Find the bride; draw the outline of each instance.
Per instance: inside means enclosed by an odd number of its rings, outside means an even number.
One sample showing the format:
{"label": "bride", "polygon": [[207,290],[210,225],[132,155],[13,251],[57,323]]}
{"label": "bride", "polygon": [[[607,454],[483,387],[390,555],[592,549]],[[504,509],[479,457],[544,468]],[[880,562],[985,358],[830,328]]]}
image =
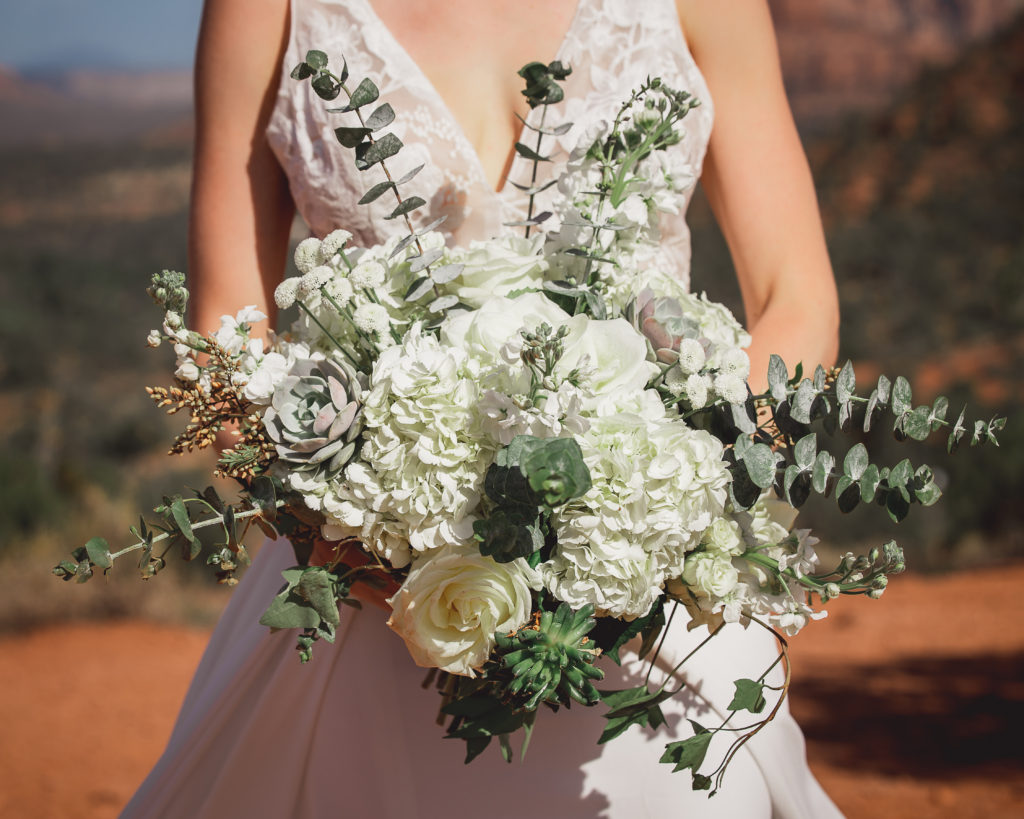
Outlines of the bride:
{"label": "bride", "polygon": [[[415,184],[452,244],[495,235],[523,212],[522,195],[510,182],[529,182],[512,148],[522,129],[514,114],[528,115],[515,71],[528,61],[559,59],[574,68],[557,114],[576,126],[553,151],[557,161],[588,127],[607,117],[647,75],[693,93],[702,103],[684,119],[678,159],[699,176],[731,249],[745,306],[753,373],[764,373],[770,351],[790,362],[831,363],[836,355],[838,317],[835,289],[809,172],[785,98],[766,0],[493,0],[290,0],[207,0],[197,55],[196,142],[190,233],[190,269],[195,328],[214,328],[221,314],[254,303],[273,317],[272,292],[282,275],[295,207],[318,236],[344,226],[361,246],[382,242],[391,224],[357,202],[367,185],[332,135],[336,122],[309,89],[286,75],[311,47],[347,59],[355,79],[370,75],[399,115],[393,129],[407,146],[400,158],[410,166],[427,163]],[[335,645],[318,644],[312,663],[299,665],[291,633],[268,634],[256,621],[280,585],[280,571],[294,562],[287,542],[267,543],[235,593],[196,672],[166,752],[122,814],[127,817],[597,817],[827,817],[840,815],[807,769],[802,735],[786,709],[740,751],[715,798],[691,790],[689,776],[657,763],[665,742],[686,735],[686,718],[723,712],[732,694],[732,681],[772,662],[776,646],[762,629],[727,629],[685,665],[686,695],[663,705],[669,721],[656,736],[634,727],[608,745],[595,745],[603,725],[597,709],[573,709],[550,720],[541,715],[526,760],[507,766],[493,749],[466,767],[460,742],[445,741],[433,718],[439,701],[378,608],[346,609]],[[662,222],[663,256],[683,281],[689,276],[689,236],[681,213]],[[663,653],[669,668],[702,638],[676,623]],[[627,655],[622,668],[609,671],[609,689],[637,685],[646,667]]]}

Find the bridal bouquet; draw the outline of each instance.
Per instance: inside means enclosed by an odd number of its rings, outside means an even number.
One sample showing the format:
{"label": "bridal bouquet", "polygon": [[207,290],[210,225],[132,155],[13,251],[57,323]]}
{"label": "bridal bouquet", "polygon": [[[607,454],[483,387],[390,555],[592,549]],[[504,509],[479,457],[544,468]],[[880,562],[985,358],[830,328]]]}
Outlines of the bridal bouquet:
{"label": "bridal bouquet", "polygon": [[[605,128],[582,136],[557,181],[524,187],[530,208],[517,233],[447,248],[437,222],[415,228],[412,218],[425,200],[402,193],[416,171],[394,180],[386,164],[403,146],[386,128],[395,116],[369,79],[349,90],[347,70],[332,74],[324,54],[313,50],[293,73],[327,100],[344,93],[353,123],[335,131],[361,170],[384,169],[361,201],[395,198],[390,216],[407,227],[381,246],[353,247],[345,229],[299,243],[294,257],[299,274],[276,288],[277,307],[298,311],[288,331],[264,341],[249,334],[263,314],[248,306],[208,336],[185,325],[188,292],[181,273],[156,274],[150,292],[165,314],[149,344],[172,343],[177,357],[175,387],[149,390],[159,405],[191,416],[172,452],[205,447],[230,424],[238,441],[221,455],[217,471],[241,482],[241,501],[229,505],[213,491],[165,499],[156,524],[139,521],[133,545],[112,554],[104,541],[94,538],[54,571],[82,581],[127,553],[140,552],[143,575],[155,575],[174,546],[191,560],[205,549],[199,532],[210,527],[222,535],[207,560],[228,584],[248,558],[241,539],[249,525],[290,538],[298,559],[260,621],[269,627],[298,629],[301,660],[309,660],[316,640],[332,640],[355,582],[392,586],[390,627],[404,640],[416,664],[438,671],[449,735],[466,739],[470,760],[496,736],[508,758],[511,733],[532,728],[538,707],[604,706],[607,742],[635,723],[655,727],[665,722],[659,705],[679,689],[644,685],[624,691],[601,690],[602,663],[617,662],[625,644],[653,664],[670,609],[684,606],[690,628],[764,627],[777,633],[785,662],[785,638],[823,614],[813,607],[845,593],[880,597],[890,575],[904,568],[895,542],[822,570],[809,531],[794,528],[795,511],[813,492],[834,496],[843,511],[874,502],[899,521],[913,504],[931,505],[940,495],[928,466],[878,466],[858,443],[839,462],[818,440],[891,418],[897,437],[920,439],[947,425],[951,448],[965,435],[964,414],[949,424],[945,399],[914,408],[906,380],[881,378],[868,397],[856,395],[852,366],[805,376],[772,358],[766,394],[751,394],[745,332],[725,307],[682,289],[659,256],[660,214],[675,211],[694,174],[667,149],[682,138],[678,124],[698,101],[653,79],[635,91]],[[724,768],[700,772],[714,728],[694,724],[694,736],[668,744],[661,761],[692,772],[694,788],[718,788]],[[521,70],[531,108],[558,103],[568,67],[533,63]],[[766,668],[737,681],[732,711],[766,712]],[[537,146],[516,145],[526,159],[541,162],[544,138],[568,131],[566,126],[534,129]],[[553,183],[558,187],[551,212],[534,213],[535,196]],[[975,424],[971,442],[993,441],[1003,421]],[[735,749],[760,725],[734,739]]]}

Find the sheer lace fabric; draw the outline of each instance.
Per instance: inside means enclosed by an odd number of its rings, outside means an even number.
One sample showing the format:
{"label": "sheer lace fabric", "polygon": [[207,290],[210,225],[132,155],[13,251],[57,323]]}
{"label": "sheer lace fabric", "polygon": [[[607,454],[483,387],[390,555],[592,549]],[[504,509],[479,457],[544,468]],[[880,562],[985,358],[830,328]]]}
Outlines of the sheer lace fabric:
{"label": "sheer lace fabric", "polygon": [[[476,152],[433,85],[375,13],[368,0],[294,0],[293,31],[285,61],[286,68],[299,63],[309,48],[324,50],[336,62],[344,54],[355,82],[367,75],[381,88],[381,100],[391,103],[398,117],[390,128],[406,146],[389,164],[396,178],[420,164],[425,168],[405,189],[428,200],[419,221],[448,217],[441,227],[450,243],[461,244],[511,230],[504,224],[524,218],[527,198],[510,183],[496,192],[488,184]],[[687,48],[672,0],[580,0],[556,57],[574,69],[565,83],[566,100],[550,110],[548,123],[569,121],[575,125],[565,136],[548,138],[544,150],[556,160],[539,166],[539,182],[559,172],[560,161],[595,124],[612,119],[620,105],[649,76],[661,77],[667,85],[691,92],[702,104],[683,119],[685,138],[674,148],[699,176],[712,124],[713,110],[707,87]],[[281,84],[267,135],[288,176],[296,205],[314,234],[322,236],[339,226],[351,231],[361,246],[384,241],[389,232],[403,229],[402,224],[382,219],[394,204],[387,196],[367,207],[356,204],[365,190],[385,178],[379,166],[362,173],[353,166],[352,152],[337,144],[332,129],[348,122],[345,115],[329,114],[307,84],[285,79]],[[662,251],[675,274],[685,282],[689,277],[689,234],[682,213],[662,218]],[[507,179],[528,184],[530,162],[516,155]],[[538,196],[538,210],[545,210],[554,187]],[[540,108],[527,117],[531,125],[539,124]]]}

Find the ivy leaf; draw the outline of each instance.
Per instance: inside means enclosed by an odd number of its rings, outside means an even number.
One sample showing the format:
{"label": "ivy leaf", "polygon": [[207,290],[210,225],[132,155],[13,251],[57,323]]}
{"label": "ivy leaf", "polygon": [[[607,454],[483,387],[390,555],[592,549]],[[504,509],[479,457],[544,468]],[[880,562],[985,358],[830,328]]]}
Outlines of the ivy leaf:
{"label": "ivy leaf", "polygon": [[663,763],[674,765],[673,772],[689,769],[696,771],[705,759],[713,733],[691,720],[690,721],[697,733],[692,737],[685,740],[668,743],[665,751],[659,761]]}
{"label": "ivy leaf", "polygon": [[597,744],[603,744],[620,735],[632,725],[638,725],[656,728],[664,723],[665,719],[659,704],[673,695],[669,690],[650,692],[644,684],[635,688],[610,691],[599,691],[602,702],[611,709],[603,715],[607,719],[607,723]]}
{"label": "ivy leaf", "polygon": [[766,706],[766,701],[763,695],[764,683],[746,678],[734,681],[735,691],[734,696],[728,707],[730,711],[746,710],[756,714],[761,713]]}
{"label": "ivy leaf", "polygon": [[301,576],[297,585],[297,590],[300,596],[307,600],[323,621],[335,626],[341,622],[336,601],[336,588],[334,576],[324,567],[309,567]]}

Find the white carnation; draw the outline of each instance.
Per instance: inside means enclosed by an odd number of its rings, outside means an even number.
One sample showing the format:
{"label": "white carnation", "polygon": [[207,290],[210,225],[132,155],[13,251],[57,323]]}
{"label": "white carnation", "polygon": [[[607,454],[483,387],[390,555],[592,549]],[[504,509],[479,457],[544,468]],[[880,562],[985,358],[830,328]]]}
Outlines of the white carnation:
{"label": "white carnation", "polygon": [[463,547],[449,547],[418,560],[400,589],[389,601],[393,609],[388,625],[402,637],[417,665],[473,677],[486,661],[494,645],[494,632],[512,632],[529,622],[533,610],[532,591],[540,587],[538,575],[522,558],[502,564],[481,555],[474,545]]}
{"label": "white carnation", "polygon": [[297,246],[294,253],[294,263],[297,270],[303,274],[307,273],[321,263],[320,253],[321,241],[314,237],[310,237],[301,241]]}

